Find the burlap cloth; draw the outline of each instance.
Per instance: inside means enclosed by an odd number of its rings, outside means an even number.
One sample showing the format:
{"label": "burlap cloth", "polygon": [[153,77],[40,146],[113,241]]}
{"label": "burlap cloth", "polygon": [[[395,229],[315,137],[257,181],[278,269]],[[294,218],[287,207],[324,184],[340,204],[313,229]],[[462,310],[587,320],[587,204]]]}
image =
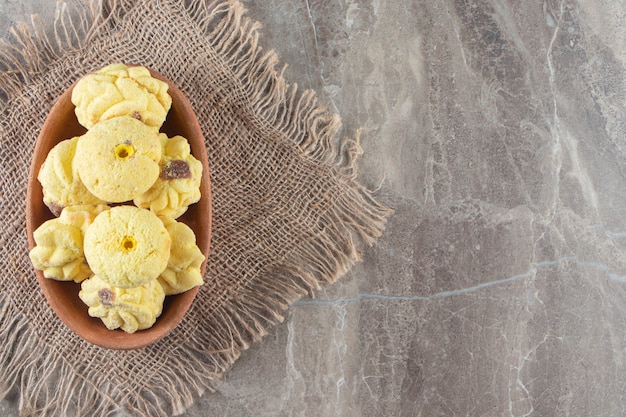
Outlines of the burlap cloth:
{"label": "burlap cloth", "polygon": [[[0,219],[2,223],[0,251],[0,382],[3,395],[17,385],[22,415],[79,416],[105,416],[120,411],[125,415],[164,416],[180,414],[232,364],[243,350],[262,337],[293,301],[340,277],[359,257],[359,245],[372,243],[380,234],[388,211],[355,181],[358,138],[336,140],[339,119],[318,106],[313,91],[300,92],[283,78],[275,53],[262,51],[257,44],[257,23],[246,17],[242,5],[236,2],[119,1],[61,4],[54,30],[46,32],[36,24],[16,27],[12,38],[0,48],[0,94],[2,101],[0,124],[2,169]],[[200,120],[208,151],[214,203],[213,235],[205,282],[188,314],[170,336],[147,348],[129,351],[106,350],[87,343],[65,327],[49,307],[37,283],[29,258],[25,229],[25,203],[27,176],[36,137],[53,103],[64,90],[85,73],[112,62],[138,63],[153,68],[175,82],[190,100]]]}

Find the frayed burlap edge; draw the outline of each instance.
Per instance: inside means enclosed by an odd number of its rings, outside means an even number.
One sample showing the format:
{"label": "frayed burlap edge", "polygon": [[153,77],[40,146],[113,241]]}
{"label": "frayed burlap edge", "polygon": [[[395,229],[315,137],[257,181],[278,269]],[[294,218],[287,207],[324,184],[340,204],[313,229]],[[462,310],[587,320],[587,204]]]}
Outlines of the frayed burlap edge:
{"label": "frayed burlap edge", "polygon": [[[278,131],[296,147],[300,154],[345,182],[345,194],[338,196],[338,209],[325,221],[328,226],[311,241],[305,242],[263,276],[239,290],[238,300],[226,300],[210,314],[215,318],[191,336],[183,349],[187,372],[164,369],[152,386],[148,385],[138,395],[110,396],[111,390],[105,385],[95,385],[84,364],[70,364],[39,337],[7,296],[0,295],[0,396],[4,397],[15,385],[19,388],[19,406],[23,415],[53,416],[62,415],[110,416],[121,410],[129,415],[152,416],[179,415],[190,406],[196,396],[211,388],[210,382],[224,373],[250,344],[261,339],[272,325],[282,321],[284,312],[290,304],[306,294],[312,295],[324,283],[332,283],[361,258],[355,238],[370,246],[380,235],[390,210],[374,200],[370,192],[356,182],[358,158],[361,154],[358,131],[355,137],[335,140],[341,120],[318,105],[315,92],[308,90],[301,92],[295,84],[290,84],[283,78],[284,68],[277,70],[278,56],[272,51],[265,52],[258,44],[258,23],[246,17],[244,7],[238,1],[190,1],[185,7],[186,12],[206,34],[218,54],[232,57],[227,63],[234,74],[238,76],[261,124]],[[35,82],[49,63],[88,44],[92,37],[115,28],[116,22],[137,3],[129,0],[93,1],[88,7],[77,3],[59,3],[53,28],[48,34],[35,16],[30,25],[21,24],[12,28],[13,38],[0,44],[0,97],[6,105],[30,82]]]}

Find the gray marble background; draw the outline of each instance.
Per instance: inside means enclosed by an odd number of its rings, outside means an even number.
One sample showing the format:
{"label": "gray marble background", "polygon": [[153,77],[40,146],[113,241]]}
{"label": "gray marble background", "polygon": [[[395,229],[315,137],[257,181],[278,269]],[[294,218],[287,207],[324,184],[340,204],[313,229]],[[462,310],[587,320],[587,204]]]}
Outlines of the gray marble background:
{"label": "gray marble background", "polygon": [[[184,416],[618,416],[626,414],[626,6],[625,0],[436,0],[336,0],[245,1],[251,16],[262,23],[262,42],[266,49],[276,49],[288,67],[287,78],[318,91],[322,102],[344,118],[344,135],[362,127],[361,181],[378,192],[380,199],[395,209],[384,236],[364,254],[364,259],[335,285],[295,304],[282,324],[272,329],[265,339],[244,353],[226,376],[215,384],[216,393],[203,396]],[[5,36],[8,25],[38,11],[48,24],[54,17],[54,2],[43,0],[0,0],[0,36]],[[18,416],[14,394],[0,404],[2,416]]]}

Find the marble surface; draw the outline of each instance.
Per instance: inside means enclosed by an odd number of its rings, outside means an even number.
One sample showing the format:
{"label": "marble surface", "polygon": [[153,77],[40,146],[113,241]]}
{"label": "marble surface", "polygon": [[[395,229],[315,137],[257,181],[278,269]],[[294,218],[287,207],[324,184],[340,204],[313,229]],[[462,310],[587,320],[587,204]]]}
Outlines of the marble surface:
{"label": "marble surface", "polygon": [[[626,8],[625,0],[572,0],[554,1],[475,0],[247,1],[250,15],[262,23],[262,44],[279,52],[290,79],[319,92],[321,101],[344,118],[343,135],[362,127],[363,156],[359,178],[395,210],[384,235],[338,283],[292,306],[285,321],[245,353],[214,389],[196,402],[184,416],[617,416],[626,413]],[[44,0],[0,0],[0,36],[9,25],[36,11],[52,22],[54,5]],[[2,416],[18,416],[13,395],[0,404]]]}

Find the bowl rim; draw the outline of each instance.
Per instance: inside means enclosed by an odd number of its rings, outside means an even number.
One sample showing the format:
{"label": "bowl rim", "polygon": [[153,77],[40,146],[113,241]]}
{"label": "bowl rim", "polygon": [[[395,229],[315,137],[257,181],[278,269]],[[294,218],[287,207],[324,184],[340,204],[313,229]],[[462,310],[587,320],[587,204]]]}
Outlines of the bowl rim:
{"label": "bowl rim", "polygon": [[[91,343],[104,348],[121,350],[138,349],[154,343],[168,335],[182,321],[201,287],[197,286],[183,293],[166,297],[162,312],[152,327],[132,333],[127,333],[120,329],[108,330],[100,319],[90,318],[91,322],[102,327],[97,331],[86,331],[80,323],[85,321],[75,319],[70,313],[71,308],[56,297],[52,285],[63,285],[69,288],[81,285],[73,282],[63,282],[45,278],[42,271],[33,267],[39,285],[49,305],[61,321],[78,336]],[[196,236],[196,241],[205,258],[201,265],[201,273],[204,277],[209,254],[212,231],[212,197],[210,175],[207,152],[200,124],[190,102],[174,82],[155,70],[145,66],[149,70],[152,76],[168,84],[168,93],[173,101],[169,112],[177,112],[185,116],[184,121],[188,124],[187,130],[193,132],[193,137],[186,137],[190,143],[194,157],[202,162],[203,168],[201,183],[201,201],[205,211],[201,213],[206,232],[204,236],[198,236],[196,228],[190,225]],[[41,128],[34,147],[27,180],[26,209],[26,229],[29,252],[35,245],[33,233],[46,219],[42,216],[35,216],[37,209],[48,210],[41,198],[36,203],[33,198],[42,188],[37,179],[38,173],[45,156],[37,164],[37,159],[43,152],[46,156],[50,148],[65,138],[46,141],[44,138],[55,123],[54,117],[60,112],[67,112],[70,108],[74,114],[74,106],[71,102],[71,95],[77,80],[57,98]],[[177,300],[177,311],[165,313],[172,300]],[[170,138],[179,132],[166,132]],[[138,64],[125,64],[130,68]],[[89,73],[97,72],[101,68],[97,68]],[[49,218],[55,217],[50,213]]]}

